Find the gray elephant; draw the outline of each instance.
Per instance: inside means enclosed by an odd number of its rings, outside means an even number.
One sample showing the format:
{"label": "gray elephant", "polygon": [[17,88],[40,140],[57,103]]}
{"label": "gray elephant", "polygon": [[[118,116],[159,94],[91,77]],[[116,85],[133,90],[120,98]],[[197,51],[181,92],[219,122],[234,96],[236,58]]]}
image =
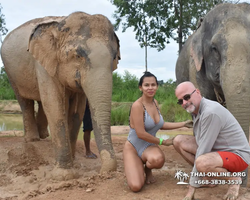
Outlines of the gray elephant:
{"label": "gray elephant", "polygon": [[[95,138],[99,151],[102,162],[101,172],[116,170],[117,164],[115,155],[112,144],[110,126],[112,83],[112,71],[117,68],[118,60],[120,59],[119,40],[114,32],[113,27],[109,20],[102,15],[90,15],[83,12],[76,12],[64,17],[48,17],[31,20],[20,26],[8,34],[3,42],[1,50],[1,56],[8,76],[22,110],[24,127],[26,141],[34,141],[48,136],[47,125],[49,127],[55,152],[56,165],[53,173],[55,179],[67,179],[74,178],[73,161],[76,145],[77,136],[82,121],[87,97],[89,99]],[[34,101],[38,101],[39,109],[35,117],[34,108]]]}
{"label": "gray elephant", "polygon": [[[228,4],[220,4],[210,11],[206,15],[201,23],[199,28],[188,38],[178,58],[176,65],[176,79],[178,84],[184,81],[191,81],[199,88],[203,96],[212,100],[216,100],[226,107],[236,118],[239,122],[245,133],[248,140],[249,140],[250,105],[250,36],[249,38],[250,30],[250,5],[246,3],[238,4]],[[243,178],[243,186],[246,186],[247,182],[247,176]]]}
{"label": "gray elephant", "polygon": [[246,135],[247,139],[249,139],[250,105],[250,36],[249,38],[250,30],[250,5],[246,3],[240,4],[220,4],[210,11],[204,18],[199,28],[187,40],[178,58],[176,65],[176,78],[178,83],[189,80],[198,86],[201,91],[202,95],[209,99],[216,100],[227,107],[230,111],[237,119],[241,125]]}

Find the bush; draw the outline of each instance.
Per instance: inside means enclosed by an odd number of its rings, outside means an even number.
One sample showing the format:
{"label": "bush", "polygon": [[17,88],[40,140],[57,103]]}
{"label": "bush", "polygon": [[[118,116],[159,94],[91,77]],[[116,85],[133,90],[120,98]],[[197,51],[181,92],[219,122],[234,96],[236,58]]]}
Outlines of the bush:
{"label": "bush", "polygon": [[[133,75],[132,75],[127,71],[125,71],[125,75],[122,77],[116,73],[113,73],[113,89],[112,98],[113,104],[112,102],[111,121],[111,125],[129,125],[129,114],[130,108],[133,102],[138,99],[142,95],[138,88],[138,84],[139,80]],[[181,106],[177,105],[177,99],[175,93],[176,83],[171,79],[164,83],[159,86],[155,98],[158,102],[160,106],[161,113],[165,121],[171,122],[175,122],[184,121],[188,119],[191,119],[191,115],[184,110]]]}
{"label": "bush", "polygon": [[[118,73],[114,72],[113,75],[113,85],[112,100],[111,121],[111,125],[129,125],[129,114],[130,108],[133,102],[138,99],[141,95],[138,85],[139,80],[136,76],[131,74],[126,70],[124,76],[120,76]],[[176,100],[175,93],[176,83],[171,79],[164,83],[160,84],[157,92],[155,96],[160,106],[161,112],[165,121],[174,122],[185,121],[183,120],[191,119],[190,115],[180,106],[176,104],[177,98]],[[5,71],[4,68],[1,68],[0,79],[0,100],[12,100],[16,99],[13,89],[12,89]]]}
{"label": "bush", "polygon": [[129,116],[130,108],[132,104],[133,103],[122,103],[114,102],[112,103],[111,116],[111,125],[129,125]]}
{"label": "bush", "polygon": [[118,73],[114,72],[113,75],[113,84],[112,101],[119,102],[132,102],[139,98],[140,96],[140,92],[138,88],[138,82],[139,82],[136,76],[132,75],[127,71],[125,71],[125,74],[122,78]]}
{"label": "bush", "polygon": [[0,100],[12,100],[16,99],[14,92],[9,82],[8,77],[6,73],[4,68],[2,66],[0,73]]}

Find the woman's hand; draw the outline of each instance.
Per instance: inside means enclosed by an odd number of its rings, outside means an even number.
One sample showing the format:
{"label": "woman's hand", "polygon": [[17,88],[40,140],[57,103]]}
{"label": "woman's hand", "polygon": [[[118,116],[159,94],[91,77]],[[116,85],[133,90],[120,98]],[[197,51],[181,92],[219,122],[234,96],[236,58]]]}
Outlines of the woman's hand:
{"label": "woman's hand", "polygon": [[162,145],[168,146],[173,145],[173,139],[175,138],[173,138],[169,139],[163,140]]}
{"label": "woman's hand", "polygon": [[184,127],[191,128],[193,128],[193,121],[192,120],[188,120],[186,121],[185,122]]}

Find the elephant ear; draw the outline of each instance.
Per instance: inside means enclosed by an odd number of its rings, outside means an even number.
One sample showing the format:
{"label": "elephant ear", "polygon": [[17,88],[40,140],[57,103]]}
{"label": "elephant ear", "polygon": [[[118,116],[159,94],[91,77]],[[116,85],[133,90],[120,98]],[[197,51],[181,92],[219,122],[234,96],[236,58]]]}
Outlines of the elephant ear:
{"label": "elephant ear", "polygon": [[190,54],[193,60],[197,71],[200,71],[202,65],[203,59],[202,49],[201,32],[201,27],[199,27],[194,34],[193,37],[191,45]]}
{"label": "elephant ear", "polygon": [[120,45],[119,40],[116,34],[115,33],[114,31],[115,40],[117,47],[116,51],[117,51],[113,61],[113,71],[117,69],[117,63],[118,65],[120,58],[121,60],[120,49]]}
{"label": "elephant ear", "polygon": [[53,77],[56,73],[58,63],[57,59],[57,55],[58,33],[57,29],[58,25],[58,21],[62,19],[62,17],[59,17],[55,19],[57,20],[50,20],[44,21],[35,26],[35,27],[32,31],[29,39],[28,50],[33,56],[39,64],[45,68],[49,75]]}

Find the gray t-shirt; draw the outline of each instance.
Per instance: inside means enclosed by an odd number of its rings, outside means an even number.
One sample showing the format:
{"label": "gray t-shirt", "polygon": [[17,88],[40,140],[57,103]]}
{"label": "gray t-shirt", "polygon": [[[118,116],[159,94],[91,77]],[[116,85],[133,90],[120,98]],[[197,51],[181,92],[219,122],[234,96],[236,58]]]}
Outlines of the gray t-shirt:
{"label": "gray t-shirt", "polygon": [[[243,130],[238,122],[235,118],[227,109],[222,106],[217,102],[202,98],[200,105],[199,111],[197,116],[193,115],[193,130],[194,134],[198,147],[195,157],[196,160],[200,155],[211,152],[221,151],[225,151],[234,153],[241,157],[248,165],[250,162],[250,147],[247,139]],[[203,177],[191,176],[190,179],[190,185],[197,187],[201,186],[195,182]],[[194,165],[192,172],[198,172],[194,163]]]}

